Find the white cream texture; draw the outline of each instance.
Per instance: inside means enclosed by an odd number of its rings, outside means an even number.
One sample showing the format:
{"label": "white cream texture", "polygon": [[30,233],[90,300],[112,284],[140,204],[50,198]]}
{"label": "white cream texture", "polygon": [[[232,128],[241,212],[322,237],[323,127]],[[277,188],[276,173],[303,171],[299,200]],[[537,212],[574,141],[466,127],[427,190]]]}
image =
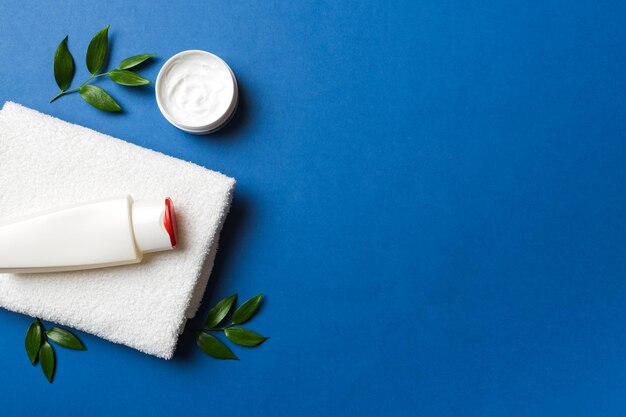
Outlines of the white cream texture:
{"label": "white cream texture", "polygon": [[231,73],[226,64],[214,55],[200,52],[194,52],[175,58],[164,71],[159,97],[165,111],[180,124],[191,127],[202,127],[215,122],[227,112],[232,101],[235,87]]}

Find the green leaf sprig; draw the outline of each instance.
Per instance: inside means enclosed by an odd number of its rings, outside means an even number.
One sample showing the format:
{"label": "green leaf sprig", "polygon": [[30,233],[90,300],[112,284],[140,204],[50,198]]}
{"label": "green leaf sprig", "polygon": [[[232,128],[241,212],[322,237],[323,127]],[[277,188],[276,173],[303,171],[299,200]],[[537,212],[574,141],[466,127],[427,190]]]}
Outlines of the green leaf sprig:
{"label": "green leaf sprig", "polygon": [[56,361],[53,346],[48,342],[50,341],[60,346],[75,350],[86,350],[85,346],[74,334],[67,330],[57,327],[53,327],[46,331],[39,320],[35,318],[35,321],[30,325],[25,338],[25,346],[28,357],[32,365],[36,365],[39,362],[43,372],[48,381],[52,383],[54,376],[56,365]]}
{"label": "green leaf sprig", "polygon": [[253,297],[242,304],[233,312],[229,327],[220,327],[227,317],[235,305],[237,300],[237,293],[218,302],[209,312],[205,321],[204,329],[196,332],[196,342],[202,351],[209,356],[219,359],[230,360],[238,360],[238,358],[222,341],[212,334],[206,332],[215,331],[223,332],[228,339],[237,345],[249,347],[255,347],[265,342],[268,338],[250,330],[239,327],[231,327],[248,322],[256,314],[261,304],[263,293]]}
{"label": "green leaf sprig", "polygon": [[87,80],[78,87],[69,89],[74,75],[75,67],[73,57],[68,48],[68,35],[64,38],[58,46],[54,58],[54,78],[61,91],[51,99],[50,103],[67,94],[78,92],[83,99],[93,106],[101,110],[111,112],[120,112],[123,108],[103,89],[89,83],[99,77],[108,76],[115,83],[125,86],[140,86],[150,84],[150,81],[142,77],[129,69],[137,66],[156,55],[154,54],[144,54],[136,55],[121,61],[117,68],[107,72],[100,72],[105,63],[108,50],[108,36],[109,24],[92,38],[88,47],[86,55],[86,65],[91,75]]}
{"label": "green leaf sprig", "polygon": [[[263,294],[259,294],[240,305],[233,313],[228,326],[220,326],[227,318],[235,306],[237,299],[237,293],[220,301],[209,311],[203,329],[196,331],[196,343],[205,354],[214,358],[226,360],[235,360],[239,359],[223,341],[208,332],[222,332],[229,340],[238,345],[248,347],[257,347],[269,338],[250,330],[237,326],[245,323],[252,319],[260,308]],[[56,359],[53,346],[50,342],[69,349],[78,350],[87,350],[84,345],[77,336],[65,329],[53,327],[46,331],[39,318],[34,320],[28,328],[25,339],[25,347],[28,358],[32,365],[39,363],[48,382],[53,383],[56,366]]]}

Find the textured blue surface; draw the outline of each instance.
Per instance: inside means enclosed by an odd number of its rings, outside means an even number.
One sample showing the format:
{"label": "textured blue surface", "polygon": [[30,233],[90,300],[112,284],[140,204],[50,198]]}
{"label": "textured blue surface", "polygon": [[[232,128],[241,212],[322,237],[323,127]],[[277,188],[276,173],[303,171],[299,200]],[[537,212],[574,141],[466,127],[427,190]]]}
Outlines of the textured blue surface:
{"label": "textured blue surface", "polygon": [[[266,306],[250,327],[272,338],[259,349],[235,349],[241,362],[222,362],[205,357],[194,345],[188,329],[173,361],[166,362],[82,333],[88,353],[59,350],[57,381],[49,386],[38,369],[29,366],[22,344],[29,318],[1,310],[0,412],[3,416],[18,415],[404,416],[622,416],[626,414],[626,71],[626,7],[623,2],[566,0],[472,2],[439,0],[394,2],[203,1],[97,2],[67,1],[37,5],[2,1],[0,13],[0,101],[10,100],[236,177],[238,187],[204,306],[236,291],[246,298],[262,291],[268,295]],[[132,90],[104,83],[128,111],[121,115],[104,114],[87,106],[76,94],[48,104],[55,91],[51,63],[56,44],[67,34],[78,65],[77,80],[87,77],[83,55],[92,33],[111,23],[113,64],[134,53],[157,52],[160,60],[140,71],[153,81],[163,60],[181,50],[199,48],[218,54],[231,65],[241,84],[242,104],[236,119],[223,131],[208,137],[193,137],[172,128],[158,112],[151,88]]]}

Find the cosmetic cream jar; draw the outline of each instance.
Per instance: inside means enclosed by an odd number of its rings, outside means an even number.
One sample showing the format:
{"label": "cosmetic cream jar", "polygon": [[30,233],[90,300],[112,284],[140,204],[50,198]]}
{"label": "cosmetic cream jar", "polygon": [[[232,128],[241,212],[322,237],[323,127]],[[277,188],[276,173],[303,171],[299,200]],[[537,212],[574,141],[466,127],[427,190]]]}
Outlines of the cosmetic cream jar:
{"label": "cosmetic cream jar", "polygon": [[162,67],[158,74],[155,86],[156,101],[163,116],[172,124],[182,130],[190,133],[199,135],[212,133],[224,126],[231,119],[235,112],[238,100],[238,89],[236,79],[231,69],[222,59],[211,53],[200,50],[188,50],[179,53],[170,58]]}

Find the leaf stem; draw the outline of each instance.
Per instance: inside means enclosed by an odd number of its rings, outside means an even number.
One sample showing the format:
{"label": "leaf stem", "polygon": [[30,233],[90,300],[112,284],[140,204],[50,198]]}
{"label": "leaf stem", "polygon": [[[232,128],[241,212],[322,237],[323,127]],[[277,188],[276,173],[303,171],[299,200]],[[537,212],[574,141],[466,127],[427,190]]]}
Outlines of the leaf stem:
{"label": "leaf stem", "polygon": [[80,88],[86,85],[90,82],[96,78],[103,76],[109,75],[109,71],[105,73],[95,74],[93,75],[78,87],[71,89],[67,90],[63,90],[53,97],[49,102],[50,103],[54,102],[54,101],[63,96],[70,93],[75,92],[80,90]]}
{"label": "leaf stem", "polygon": [[77,89],[72,89],[70,90],[65,90],[60,92],[52,98],[49,102],[50,103],[54,102],[56,100],[64,95],[65,95],[74,91],[77,91]]}

